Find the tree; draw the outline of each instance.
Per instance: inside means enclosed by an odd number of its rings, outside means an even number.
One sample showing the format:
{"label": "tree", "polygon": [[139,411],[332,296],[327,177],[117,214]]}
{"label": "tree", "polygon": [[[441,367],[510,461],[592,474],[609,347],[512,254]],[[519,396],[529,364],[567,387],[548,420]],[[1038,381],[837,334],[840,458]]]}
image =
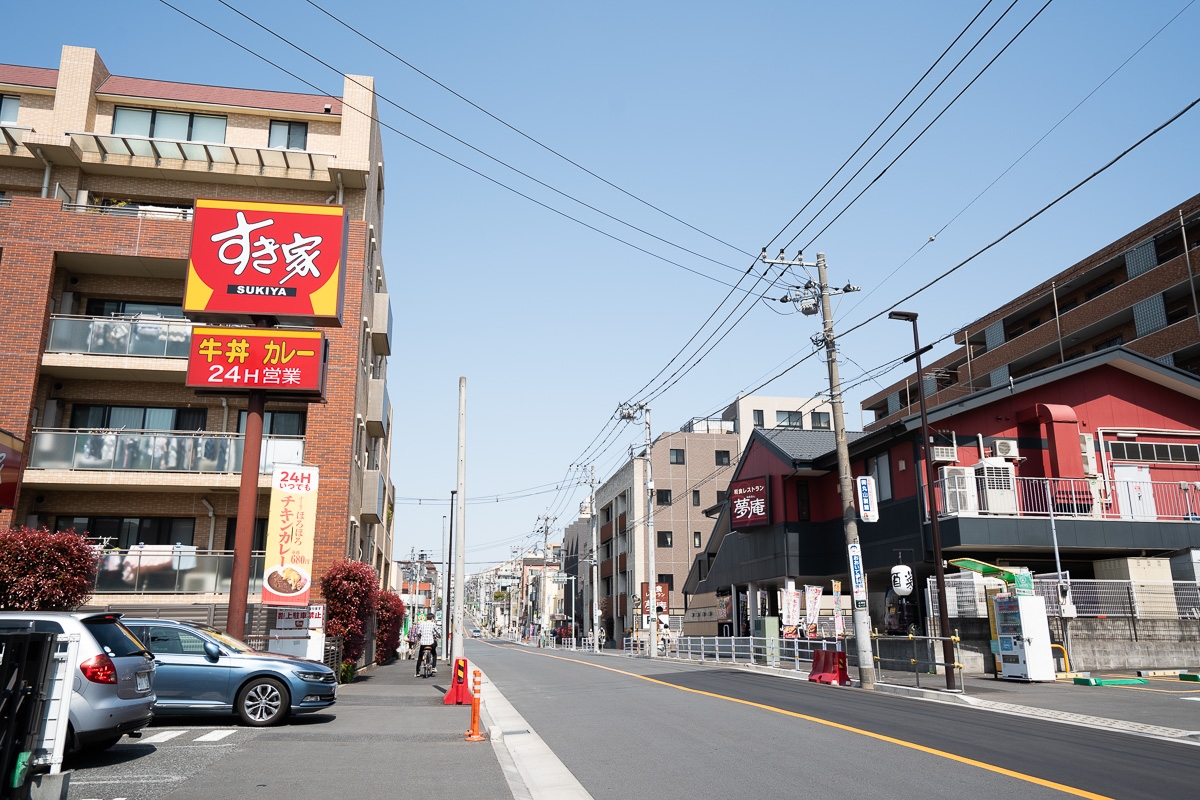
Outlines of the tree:
{"label": "tree", "polygon": [[379,595],[377,574],[371,566],[360,561],[344,560],[333,565],[321,580],[322,594],[326,603],[326,630],[329,635],[343,637],[343,662],[353,664],[363,655],[365,648],[364,624],[376,611]]}
{"label": "tree", "polygon": [[47,529],[22,528],[0,531],[0,607],[7,609],[64,611],[76,609],[91,595],[98,566],[98,549],[85,538],[72,532],[52,533]]}
{"label": "tree", "polygon": [[382,591],[379,596],[376,614],[376,644],[375,661],[381,663],[389,660],[395,656],[400,643],[400,635],[405,613],[405,607],[403,601],[399,595],[391,591]]}

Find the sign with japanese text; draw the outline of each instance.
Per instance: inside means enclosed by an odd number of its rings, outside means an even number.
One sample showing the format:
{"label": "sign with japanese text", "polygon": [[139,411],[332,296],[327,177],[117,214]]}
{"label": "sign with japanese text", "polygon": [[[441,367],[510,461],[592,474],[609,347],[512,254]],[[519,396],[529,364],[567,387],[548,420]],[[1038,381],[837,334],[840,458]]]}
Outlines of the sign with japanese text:
{"label": "sign with japanese text", "polygon": [[642,582],[641,587],[641,593],[642,607],[648,614],[659,608],[663,609],[664,613],[669,609],[669,586],[665,583],[656,583],[656,593],[654,609],[651,609],[648,603],[648,592],[649,594],[648,582]]}
{"label": "sign with japanese text", "polygon": [[835,626],[835,637],[840,639],[844,637],[845,631],[844,620],[842,615],[841,598],[841,581],[832,579],[831,584],[833,599],[833,611]]}
{"label": "sign with japanese text", "polygon": [[276,629],[322,629],[324,625],[324,614],[325,608],[324,604],[315,604],[302,608],[284,608],[276,610]]}
{"label": "sign with japanese text", "polygon": [[0,429],[0,508],[15,508],[17,491],[23,467],[24,453],[24,442]]}
{"label": "sign with japanese text", "polygon": [[323,332],[315,331],[221,327],[193,327],[188,363],[187,387],[201,389],[263,389],[268,391],[322,395],[324,387],[325,340]]}
{"label": "sign with japanese text", "polygon": [[852,591],[855,609],[867,609],[867,597],[866,580],[860,544],[853,543],[848,546],[848,554]]}
{"label": "sign with japanese text", "polygon": [[312,558],[316,516],[318,481],[318,467],[303,465],[275,464],[273,473],[270,509],[268,519],[262,595],[262,603],[267,606],[308,606],[312,579]]}
{"label": "sign with japanese text", "polygon": [[728,494],[730,505],[731,529],[739,529],[767,525],[771,524],[771,516],[769,492],[769,479],[764,477],[731,481]]}
{"label": "sign with japanese text", "polygon": [[856,494],[860,519],[865,522],[877,522],[879,518],[877,492],[874,478],[870,476],[859,476],[856,480]]}
{"label": "sign with japanese text", "polygon": [[820,613],[820,607],[823,590],[821,586],[805,585],[805,624],[806,638],[813,639],[818,638],[818,625]]}
{"label": "sign with japanese text", "polygon": [[797,639],[801,618],[801,592],[797,590],[782,589],[781,594],[781,638]]}
{"label": "sign with japanese text", "polygon": [[251,202],[238,200],[197,199],[196,203],[183,309],[187,313],[300,318],[333,325],[341,325],[346,265],[348,219],[343,206]]}

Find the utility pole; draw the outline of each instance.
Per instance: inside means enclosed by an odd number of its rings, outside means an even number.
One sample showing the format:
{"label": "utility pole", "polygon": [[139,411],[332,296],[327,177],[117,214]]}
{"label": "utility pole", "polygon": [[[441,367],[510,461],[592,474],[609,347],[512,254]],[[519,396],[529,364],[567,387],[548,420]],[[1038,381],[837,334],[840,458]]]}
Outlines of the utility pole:
{"label": "utility pole", "polygon": [[457,490],[450,491],[449,536],[449,546],[446,552],[447,566],[443,583],[445,588],[441,611],[442,629],[442,659],[448,659],[450,653],[451,625],[450,618],[451,582],[453,570],[452,566],[453,552],[455,548],[455,513]]}
{"label": "utility pole", "polygon": [[558,518],[544,515],[538,518],[543,524],[543,533],[542,568],[539,582],[538,603],[541,629],[538,636],[549,629],[548,588],[548,571],[547,567],[549,559],[548,542],[549,531],[552,524]]}
{"label": "utility pole", "polygon": [[655,558],[657,545],[655,537],[653,513],[654,503],[654,486],[652,472],[652,444],[650,408],[646,403],[642,402],[635,405],[624,404],[617,409],[622,420],[635,420],[638,412],[642,414],[645,426],[646,440],[645,471],[645,481],[647,568],[647,579],[648,589],[646,607],[641,610],[648,615],[649,625],[649,643],[647,649],[647,657],[655,658],[657,649],[658,618],[656,606],[657,588],[656,562]]}
{"label": "utility pole", "polygon": [[598,547],[598,526],[595,489],[595,471],[594,464],[589,466],[590,474],[590,480],[591,546],[591,571],[592,597],[592,618],[591,633],[593,640],[593,648],[596,648],[597,636],[597,629],[599,622],[598,591],[598,572],[599,568]]}
{"label": "utility pole", "polygon": [[457,486],[456,493],[458,529],[454,544],[453,597],[453,611],[451,632],[452,640],[450,658],[455,661],[463,656],[464,649],[463,638],[463,572],[465,565],[465,550],[464,545],[466,532],[465,513],[466,492],[465,487],[466,476],[465,457],[466,377],[459,377],[459,403],[457,465]]}
{"label": "utility pole", "polygon": [[844,535],[847,548],[849,575],[853,593],[852,619],[862,688],[873,689],[875,682],[874,656],[871,645],[871,625],[867,604],[866,575],[863,566],[856,520],[857,516],[849,458],[836,346],[830,297],[856,291],[860,288],[849,284],[839,290],[830,290],[824,253],[818,253],[816,263],[804,263],[802,252],[789,262],[781,249],[777,259],[767,259],[765,247],[760,257],[765,264],[805,268],[816,267],[819,281],[815,284],[812,280],[781,298],[781,302],[795,302],[804,315],[814,315],[819,309],[824,327],[821,333],[812,337],[813,344],[826,349],[837,460]]}
{"label": "utility pole", "polygon": [[[447,516],[443,514],[441,553],[441,572],[439,576],[439,584],[445,585],[448,577],[447,566],[448,553],[447,548]],[[448,597],[443,597],[439,608],[433,609],[436,614],[440,609],[442,624],[442,654],[443,661],[447,656],[447,642],[445,621],[447,617],[446,610]],[[437,592],[440,586],[431,591],[436,607]],[[453,496],[450,504],[453,505]]]}

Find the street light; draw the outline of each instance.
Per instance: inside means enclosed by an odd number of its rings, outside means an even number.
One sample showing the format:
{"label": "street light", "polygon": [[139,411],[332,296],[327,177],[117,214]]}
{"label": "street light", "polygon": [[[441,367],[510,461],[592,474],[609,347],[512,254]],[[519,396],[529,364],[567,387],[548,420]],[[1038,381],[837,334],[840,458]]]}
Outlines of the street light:
{"label": "street light", "polygon": [[935,501],[934,479],[930,457],[930,436],[921,362],[920,358],[922,351],[919,340],[917,320],[919,315],[915,312],[891,311],[888,319],[911,322],[914,336],[914,353],[903,360],[915,360],[917,385],[921,419],[922,452],[928,472],[926,482],[927,506],[930,516],[934,550],[935,570],[939,611],[939,626],[941,630],[947,689],[952,691],[956,689],[956,681],[954,673],[954,649],[950,634],[947,598],[938,513]]}

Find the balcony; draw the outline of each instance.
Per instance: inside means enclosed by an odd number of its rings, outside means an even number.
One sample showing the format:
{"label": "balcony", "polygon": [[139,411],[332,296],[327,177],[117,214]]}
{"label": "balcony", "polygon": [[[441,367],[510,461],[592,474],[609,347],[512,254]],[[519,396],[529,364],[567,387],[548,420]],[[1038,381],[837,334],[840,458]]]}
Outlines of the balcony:
{"label": "balcony", "polygon": [[1053,515],[1057,519],[1081,519],[1200,523],[1200,482],[1177,481],[1169,482],[1114,481],[1097,478],[1027,478],[990,474],[986,477],[967,476],[937,480],[934,484],[939,517],[986,517],[1047,518]]}
{"label": "balcony", "polygon": [[[95,486],[128,486],[150,491],[170,491],[190,488],[237,487],[240,481],[244,435],[226,433],[125,430],[82,430],[34,429],[24,483],[42,488]],[[275,463],[303,463],[305,436],[264,436],[259,466],[260,483],[269,486],[269,477]],[[153,481],[147,481],[144,473],[154,473]]]}
{"label": "balcony", "polygon": [[106,372],[119,373],[122,380],[175,381],[186,374],[188,352],[191,340],[192,324],[189,320],[154,317],[85,317],[54,314],[51,318],[48,346],[41,360],[47,374],[70,378],[103,379]]}
{"label": "balcony", "polygon": [[389,295],[384,292],[377,292],[374,296],[374,304],[371,325],[372,347],[375,354],[380,355],[391,355],[390,345],[393,331],[393,319]]}
{"label": "balcony", "polygon": [[385,475],[381,470],[364,470],[362,483],[360,521],[365,524],[385,522],[386,510],[387,488]]}
{"label": "balcony", "polygon": [[373,437],[385,437],[390,416],[390,402],[387,389],[386,378],[371,378],[369,382],[367,414],[364,421],[369,435]]}
{"label": "balcony", "polygon": [[[109,550],[101,554],[93,590],[95,594],[228,594],[231,583],[234,553],[227,551],[200,552],[193,546],[148,545],[131,547],[127,550]],[[264,567],[264,556],[256,553],[251,559],[250,594],[260,594]]]}

